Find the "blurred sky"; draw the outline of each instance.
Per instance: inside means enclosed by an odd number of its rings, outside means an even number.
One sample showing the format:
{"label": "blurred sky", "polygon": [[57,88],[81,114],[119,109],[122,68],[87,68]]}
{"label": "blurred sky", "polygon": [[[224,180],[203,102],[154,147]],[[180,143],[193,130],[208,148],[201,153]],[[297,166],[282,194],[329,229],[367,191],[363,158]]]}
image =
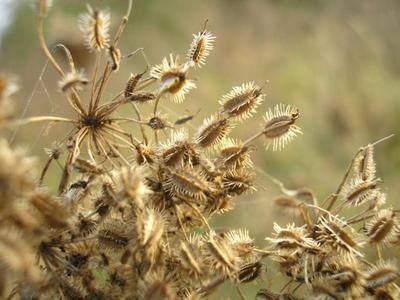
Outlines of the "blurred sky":
{"label": "blurred sky", "polygon": [[16,9],[20,4],[20,0],[0,0],[0,50],[2,46],[2,40],[4,32],[6,31],[8,27],[12,22],[14,18],[14,13]]}

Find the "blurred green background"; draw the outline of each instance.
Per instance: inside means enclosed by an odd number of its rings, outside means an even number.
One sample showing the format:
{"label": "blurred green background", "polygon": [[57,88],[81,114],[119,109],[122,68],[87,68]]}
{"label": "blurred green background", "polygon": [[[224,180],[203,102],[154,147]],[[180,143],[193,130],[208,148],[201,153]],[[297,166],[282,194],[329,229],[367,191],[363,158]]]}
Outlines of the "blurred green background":
{"label": "blurred green background", "polygon": [[[267,80],[266,100],[254,118],[234,130],[233,136],[245,138],[254,133],[262,123],[262,116],[267,108],[281,102],[296,105],[301,111],[300,125],[305,133],[280,152],[265,151],[262,141],[257,142],[257,150],[252,156],[257,167],[283,181],[288,188],[307,186],[315,190],[319,199],[323,199],[337,187],[352,156],[359,147],[393,133],[398,134],[400,126],[400,2],[395,0],[370,1],[342,0],[337,1],[317,0],[290,1],[266,0],[135,0],[133,13],[121,44],[124,55],[142,46],[150,63],[155,64],[171,52],[184,56],[191,41],[191,35],[201,30],[205,19],[209,20],[207,28],[217,36],[215,48],[204,67],[191,74],[196,79],[198,87],[181,105],[164,102],[165,111],[174,120],[180,115],[202,110],[192,124],[194,129],[206,117],[218,108],[218,100],[234,86],[252,80],[261,85]],[[71,114],[62,95],[58,92],[55,73],[49,69],[43,76],[43,83],[36,84],[46,59],[39,50],[35,28],[35,16],[28,4],[22,1],[14,20],[2,39],[0,62],[1,70],[18,75],[21,90],[14,98],[18,116],[27,108],[26,115],[56,115],[67,116]],[[273,221],[285,223],[293,219],[293,215],[285,215],[272,205],[272,199],[280,192],[264,173],[258,172],[257,191],[238,200],[235,210],[212,220],[217,227],[247,228],[260,245],[264,245],[263,238],[271,233]],[[87,1],[57,0],[46,21],[46,33],[50,46],[62,42],[72,49],[79,66],[90,69],[94,60],[82,46],[76,17],[85,9],[85,2],[110,9],[114,28],[125,9],[126,1],[119,0]],[[400,136],[396,136],[377,147],[378,175],[384,179],[384,188],[391,204],[397,204],[400,187],[397,176],[400,166]],[[39,169],[47,158],[42,148],[50,146],[52,141],[65,136],[66,128],[56,124],[48,128],[39,123],[7,133],[10,137],[15,134],[15,144],[22,144],[37,156]],[[141,55],[125,61],[106,94],[110,97],[123,88],[131,72],[140,72],[146,65]],[[273,265],[265,275],[265,281],[258,284],[250,284],[243,289],[251,296],[260,287],[279,286],[284,281],[276,280]],[[233,287],[227,284],[214,299],[237,299]],[[61,171],[53,165],[47,183],[56,182]],[[30,106],[25,105],[31,97]]]}

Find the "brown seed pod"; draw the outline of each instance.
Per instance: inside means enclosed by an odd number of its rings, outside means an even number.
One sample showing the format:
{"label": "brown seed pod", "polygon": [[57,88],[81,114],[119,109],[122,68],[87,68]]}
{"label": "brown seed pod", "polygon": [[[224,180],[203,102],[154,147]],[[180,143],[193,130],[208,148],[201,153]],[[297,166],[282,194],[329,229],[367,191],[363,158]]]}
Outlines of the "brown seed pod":
{"label": "brown seed pod", "polygon": [[238,282],[241,283],[247,283],[255,280],[261,276],[262,268],[262,264],[258,261],[255,262],[247,263],[243,265],[239,268],[238,275]]}
{"label": "brown seed pod", "polygon": [[276,197],[274,200],[274,204],[279,207],[286,208],[297,209],[301,203],[299,200],[293,197],[288,196],[284,195],[283,195]]}
{"label": "brown seed pod", "polygon": [[52,197],[52,196],[44,192],[39,191],[34,193],[29,197],[29,201],[32,206],[35,207],[42,217],[44,222],[45,222],[51,227],[58,228],[62,228],[68,225],[67,221],[69,216],[68,209],[62,205],[63,204]]}
{"label": "brown seed pod", "polygon": [[355,174],[362,180],[365,181],[371,181],[374,179],[376,171],[376,167],[374,159],[374,148],[373,146],[369,144],[364,148],[362,150],[356,158],[353,166]]}
{"label": "brown seed pod", "polygon": [[273,151],[280,150],[284,148],[296,135],[302,133],[301,128],[294,124],[299,117],[299,113],[297,109],[290,106],[285,106],[282,104],[275,106],[273,112],[270,108],[266,113],[264,119],[266,123],[263,132],[264,135],[267,139],[267,149],[272,145]]}
{"label": "brown seed pod", "polygon": [[91,175],[100,175],[104,173],[104,170],[100,167],[99,167],[95,164],[89,161],[78,158],[77,158],[72,165],[74,169],[81,173]]}
{"label": "brown seed pod", "polygon": [[128,99],[130,101],[138,103],[143,103],[151,101],[156,99],[156,95],[155,94],[150,92],[145,92],[139,91],[130,95]]}
{"label": "brown seed pod", "polygon": [[183,128],[183,129],[172,132],[171,136],[165,143],[161,143],[159,150],[161,159],[164,164],[169,167],[176,167],[181,164],[192,164],[193,160],[199,155],[195,145],[188,140],[188,134],[187,130]]}
{"label": "brown seed pod", "polygon": [[254,175],[250,172],[246,170],[242,169],[238,169],[236,170],[231,170],[227,172],[223,175],[222,181],[224,189],[228,194],[233,196],[242,194],[250,190],[255,190],[253,183],[253,179]]}
{"label": "brown seed pod", "polygon": [[205,119],[202,125],[199,129],[197,133],[196,143],[201,147],[205,148],[219,144],[230,132],[232,128],[232,126],[227,118],[223,118],[216,116],[212,116],[206,119]]}
{"label": "brown seed pod", "polygon": [[371,289],[375,289],[380,287],[385,286],[393,282],[399,278],[400,274],[397,267],[393,264],[388,262],[382,262],[377,265],[372,267],[371,267],[366,276],[366,286]]}
{"label": "brown seed pod", "polygon": [[364,181],[359,178],[357,178],[344,187],[342,192],[342,196],[346,201],[348,205],[358,206],[367,202],[371,202],[372,201],[379,196],[380,192],[379,189],[379,185],[382,181],[380,179],[376,179],[371,181]]}
{"label": "brown seed pod", "polygon": [[263,99],[263,95],[261,91],[261,88],[254,84],[254,82],[249,82],[233,88],[229,93],[223,96],[219,102],[222,107],[222,113],[227,115],[230,118],[234,118],[240,120],[244,120],[252,116],[256,112],[256,108],[262,103]]}
{"label": "brown seed pod", "polygon": [[117,72],[119,70],[121,59],[121,53],[120,49],[115,47],[115,46],[112,45],[108,47],[108,52],[107,52],[109,60],[111,64],[111,69],[115,72]]}
{"label": "brown seed pod", "polygon": [[368,241],[373,244],[384,243],[382,244],[389,243],[394,237],[394,232],[397,225],[397,221],[395,217],[395,213],[390,209],[381,209],[374,218],[367,223],[365,227],[366,235],[368,237]]}
{"label": "brown seed pod", "polygon": [[189,166],[184,168],[170,169],[168,173],[167,179],[164,185],[166,190],[170,191],[172,195],[179,195],[192,197],[197,198],[204,198],[205,194],[204,193],[210,189],[208,182],[205,179],[199,172]]}
{"label": "brown seed pod", "polygon": [[135,233],[133,225],[129,223],[125,222],[120,219],[115,217],[112,217],[106,220],[101,224],[97,234],[98,244],[99,248],[102,249],[112,251],[120,251],[125,250],[128,246],[131,240],[135,238]]}
{"label": "brown seed pod", "polygon": [[193,40],[190,46],[187,56],[188,60],[192,62],[195,66],[200,67],[205,64],[206,59],[210,52],[213,48],[213,44],[215,40],[215,37],[205,29],[197,34],[193,34]]}
{"label": "brown seed pod", "polygon": [[138,83],[143,76],[146,71],[145,72],[136,74],[132,74],[131,73],[130,78],[127,83],[125,88],[124,93],[125,98],[131,100],[131,98],[134,94],[136,87]]}
{"label": "brown seed pod", "polygon": [[151,118],[150,119],[147,124],[149,126],[154,130],[161,130],[167,128],[172,128],[172,127],[169,123],[164,116],[155,116]]}
{"label": "brown seed pod", "polygon": [[219,147],[218,152],[219,150],[219,156],[217,160],[217,165],[227,168],[231,168],[235,169],[245,167],[252,167],[252,163],[249,152],[250,152],[250,148],[242,143],[229,138],[225,138]]}

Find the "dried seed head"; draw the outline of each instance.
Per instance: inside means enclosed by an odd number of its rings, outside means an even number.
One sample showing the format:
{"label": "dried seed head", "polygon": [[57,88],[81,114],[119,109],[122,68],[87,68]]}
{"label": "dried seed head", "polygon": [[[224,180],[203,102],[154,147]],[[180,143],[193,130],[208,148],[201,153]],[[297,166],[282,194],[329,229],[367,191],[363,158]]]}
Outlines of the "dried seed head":
{"label": "dried seed head", "polygon": [[49,9],[51,8],[53,0],[36,0],[35,2],[35,6],[36,12],[39,17],[44,17],[46,16]]}
{"label": "dried seed head", "polygon": [[200,67],[205,64],[206,59],[210,52],[213,48],[213,44],[216,38],[208,31],[205,29],[197,34],[193,34],[193,39],[191,44],[187,55],[187,59],[195,65],[195,66]]}
{"label": "dried seed head", "polygon": [[205,180],[204,176],[194,169],[188,166],[189,167],[173,169],[169,170],[168,177],[164,184],[166,189],[173,195],[187,196],[197,198],[204,198],[205,194],[204,193],[210,189],[208,182]]}
{"label": "dried seed head", "polygon": [[128,246],[130,241],[135,238],[135,233],[134,229],[133,224],[124,221],[119,218],[115,217],[111,217],[103,222],[100,226],[97,234],[98,244],[99,248],[112,251],[120,251],[125,250]]}
{"label": "dried seed head", "polygon": [[223,176],[222,181],[224,189],[228,194],[233,196],[236,195],[240,195],[250,190],[255,190],[253,183],[254,179],[254,174],[244,169],[238,169],[234,170],[227,171]]}
{"label": "dried seed head", "polygon": [[195,83],[191,80],[187,78],[187,73],[189,68],[189,64],[180,64],[179,57],[172,54],[170,54],[169,60],[166,58],[163,59],[162,64],[154,66],[150,71],[150,76],[160,81],[160,85],[159,92],[161,94],[167,92],[172,95],[172,100],[175,102],[181,103],[184,99],[187,93],[192,89],[196,87]]}
{"label": "dried seed head", "polygon": [[91,6],[87,5],[88,12],[81,15],[79,20],[80,24],[80,28],[84,36],[86,45],[89,50],[95,50],[99,51],[107,47],[108,47],[109,41],[110,13],[100,10],[94,10]]}
{"label": "dried seed head", "polygon": [[116,72],[119,70],[121,59],[121,53],[120,49],[115,47],[115,46],[112,45],[108,47],[108,53],[107,51],[109,62],[110,60],[111,65],[111,69],[115,72]]}
{"label": "dried seed head", "polygon": [[294,124],[299,117],[299,113],[297,109],[290,106],[289,105],[285,107],[282,103],[274,107],[274,112],[270,108],[266,113],[264,119],[266,123],[263,132],[264,136],[268,139],[267,145],[267,149],[272,145],[274,151],[283,149],[297,134],[302,134],[301,128]]}
{"label": "dried seed head", "polygon": [[76,169],[78,172],[89,175],[100,175],[104,173],[104,170],[100,167],[93,163],[83,159],[77,158],[72,165],[74,169]]}
{"label": "dried seed head", "polygon": [[197,133],[196,143],[200,146],[204,148],[217,145],[231,132],[232,126],[227,118],[221,118],[217,116],[212,116],[205,119],[202,125],[199,129]]}
{"label": "dried seed head", "polygon": [[154,130],[161,130],[167,128],[172,128],[171,124],[167,121],[167,119],[165,115],[155,116],[149,119],[148,123],[146,124],[148,125]]}
{"label": "dried seed head", "polygon": [[237,259],[232,250],[227,243],[223,238],[212,231],[208,233],[204,238],[204,242],[205,246],[204,250],[204,260],[206,264],[210,266],[214,270],[220,272],[227,276],[236,276],[236,271],[239,269],[236,267]]}
{"label": "dried seed head", "polygon": [[1,164],[0,173],[0,213],[2,213],[4,209],[10,209],[18,198],[24,196],[34,188],[35,184],[32,173],[33,165],[33,159],[25,156],[25,152],[20,149],[11,149],[6,141],[0,138],[0,166]]}
{"label": "dried seed head", "polygon": [[222,113],[226,114],[230,118],[235,118],[241,120],[247,119],[252,116],[256,112],[256,108],[262,103],[263,99],[263,95],[261,91],[261,88],[254,84],[254,82],[248,82],[250,83],[245,83],[240,86],[233,87],[231,91],[227,94],[225,94],[219,102],[222,107]]}
{"label": "dried seed head", "polygon": [[322,217],[320,219],[320,224],[317,225],[317,231],[316,229],[317,236],[317,240],[324,246],[332,247],[335,251],[348,253],[357,255],[361,257],[364,255],[355,249],[357,247],[361,244],[353,237],[354,233],[351,233],[345,230],[346,227],[336,221],[329,221]]}
{"label": "dried seed head", "polygon": [[143,103],[151,101],[156,99],[156,95],[154,93],[138,91],[138,92],[133,93],[129,98],[128,100],[134,102],[139,103]]}
{"label": "dried seed head", "polygon": [[380,262],[379,264],[370,268],[366,276],[366,286],[371,289],[375,289],[381,287],[389,285],[400,277],[400,274],[397,267],[393,263],[387,262]]}
{"label": "dried seed head", "polygon": [[154,148],[151,146],[140,143],[135,146],[137,152],[136,161],[139,164],[137,165],[142,165],[147,163],[149,164],[153,164],[156,158],[155,156],[156,154]]}
{"label": "dried seed head", "polygon": [[231,230],[226,233],[224,237],[230,247],[235,253],[237,257],[239,257],[245,261],[250,261],[254,259],[254,255],[253,251],[254,245],[254,240],[250,238],[248,230],[244,229],[237,230]]}
{"label": "dried seed head", "polygon": [[145,175],[146,173],[144,167],[132,167],[128,168],[126,167],[122,167],[119,173],[119,182],[120,186],[117,189],[117,193],[121,198],[125,197],[129,197],[138,207],[143,208],[148,196],[151,192],[145,181]]}
{"label": "dried seed head", "polygon": [[248,146],[246,146],[242,143],[240,141],[236,141],[230,138],[225,138],[221,144],[218,148],[219,153],[219,157],[217,160],[217,165],[225,167],[229,169],[231,168],[235,169],[245,167],[252,167],[252,162],[249,154],[250,150]]}
{"label": "dried seed head", "polygon": [[44,221],[51,227],[58,228],[62,228],[68,225],[67,221],[69,216],[67,208],[60,202],[55,199],[47,193],[39,191],[32,194],[29,199],[30,204],[35,207],[42,217]]}
{"label": "dried seed head", "polygon": [[238,273],[238,282],[241,283],[247,283],[255,280],[261,276],[262,268],[262,264],[258,261],[254,261],[256,262],[247,263],[241,266],[240,267]]}
{"label": "dried seed head", "polygon": [[130,78],[127,83],[125,88],[124,93],[125,98],[130,99],[133,95],[135,91],[137,84],[144,74],[145,73],[141,73],[137,74],[132,74],[131,73]]}
{"label": "dried seed head", "polygon": [[189,243],[181,242],[180,247],[179,258],[181,262],[182,266],[188,273],[188,274],[196,276],[201,276],[203,273],[203,265],[201,259],[201,254],[196,244],[197,243]]}
{"label": "dried seed head", "polygon": [[70,72],[65,75],[59,82],[59,86],[61,91],[66,93],[72,90],[82,90],[84,86],[88,84],[89,82],[83,71],[79,71],[77,72]]}
{"label": "dried seed head", "polygon": [[160,245],[161,239],[165,229],[165,225],[164,216],[160,213],[154,209],[147,208],[138,215],[136,224],[137,230],[138,238],[140,245],[146,248],[154,248]]}
{"label": "dried seed head", "polygon": [[161,143],[159,151],[163,163],[167,166],[171,167],[175,167],[180,164],[184,164],[191,163],[194,158],[198,156],[197,151],[193,143],[189,142],[188,138],[188,134],[187,129],[183,128],[172,132],[170,137],[165,143]]}
{"label": "dried seed head", "polygon": [[358,206],[367,202],[373,201],[378,197],[380,193],[379,188],[379,184],[381,181],[377,179],[370,181],[364,181],[359,178],[356,178],[343,188],[342,195],[348,204],[354,206]]}
{"label": "dried seed head", "polygon": [[374,179],[376,171],[376,165],[374,159],[374,149],[372,145],[368,145],[362,150],[356,158],[354,162],[354,171],[355,173],[361,180],[366,181],[371,181]]}
{"label": "dried seed head", "polygon": [[395,213],[390,209],[381,209],[374,218],[367,223],[365,227],[366,235],[369,239],[369,242],[374,244],[383,243],[389,243],[394,238],[395,230],[397,224],[397,220],[395,217]]}

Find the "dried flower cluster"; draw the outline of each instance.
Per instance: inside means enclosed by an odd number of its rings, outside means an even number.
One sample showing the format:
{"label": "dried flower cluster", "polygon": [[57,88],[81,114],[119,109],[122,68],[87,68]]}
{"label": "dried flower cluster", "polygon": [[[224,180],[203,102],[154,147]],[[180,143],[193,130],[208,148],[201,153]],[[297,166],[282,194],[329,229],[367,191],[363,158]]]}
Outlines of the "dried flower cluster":
{"label": "dried flower cluster", "polygon": [[[205,119],[197,132],[191,135],[185,125],[197,115],[185,116],[171,123],[160,111],[160,102],[170,100],[181,104],[196,85],[189,75],[195,69],[204,66],[216,38],[205,28],[194,36],[185,60],[181,61],[178,55],[171,54],[150,69],[130,76],[119,94],[107,100],[104,92],[111,76],[115,76],[125,58],[117,46],[132,9],[132,0],[114,36],[110,32],[110,14],[88,6],[87,13],[80,18],[80,28],[84,35],[86,46],[97,57],[93,73],[90,77],[82,70],[77,70],[72,56],[65,46],[59,45],[69,61],[69,70],[64,70],[48,50],[43,33],[43,19],[47,14],[51,1],[37,0],[39,41],[45,55],[60,75],[59,88],[76,114],[76,119],[50,116],[41,116],[11,121],[8,114],[0,116],[0,126],[12,127],[41,121],[64,122],[72,125],[74,129],[65,141],[58,141],[46,151],[50,157],[37,181],[31,171],[33,161],[20,150],[11,149],[5,141],[0,142],[0,296],[25,299],[199,299],[211,295],[222,282],[229,280],[235,285],[239,298],[245,298],[239,286],[262,278],[268,258],[277,263],[290,282],[278,294],[262,288],[255,299],[297,299],[298,295],[319,299],[397,299],[399,289],[395,282],[399,274],[394,263],[382,260],[381,247],[399,244],[400,232],[395,209],[383,208],[385,195],[380,188],[381,180],[377,179],[373,154],[376,143],[360,148],[338,190],[322,204],[318,204],[313,192],[306,188],[290,191],[281,186],[283,194],[276,199],[276,205],[298,211],[298,222],[282,227],[275,223],[273,237],[267,238],[268,246],[258,249],[246,229],[232,229],[218,232],[209,226],[209,218],[233,209],[235,197],[254,190],[255,173],[251,159],[252,144],[259,137],[265,138],[267,147],[281,151],[301,130],[296,124],[299,117],[298,109],[280,104],[266,112],[264,126],[244,142],[228,136],[237,125],[254,115],[265,99],[262,88],[252,81],[235,87],[221,98],[219,111]],[[52,162],[63,164],[57,195],[52,194],[42,183]],[[14,82],[3,75],[0,79],[0,98],[1,114],[8,111],[9,96],[16,90]],[[135,118],[113,116],[121,106],[132,106]],[[370,247],[378,249],[379,262],[368,262],[365,252]],[[146,117],[139,112],[140,105],[152,105],[153,113]],[[341,212],[354,207],[361,210],[350,217],[341,216]],[[124,123],[140,129],[140,135],[134,135]],[[161,140],[161,130],[169,137]]]}

